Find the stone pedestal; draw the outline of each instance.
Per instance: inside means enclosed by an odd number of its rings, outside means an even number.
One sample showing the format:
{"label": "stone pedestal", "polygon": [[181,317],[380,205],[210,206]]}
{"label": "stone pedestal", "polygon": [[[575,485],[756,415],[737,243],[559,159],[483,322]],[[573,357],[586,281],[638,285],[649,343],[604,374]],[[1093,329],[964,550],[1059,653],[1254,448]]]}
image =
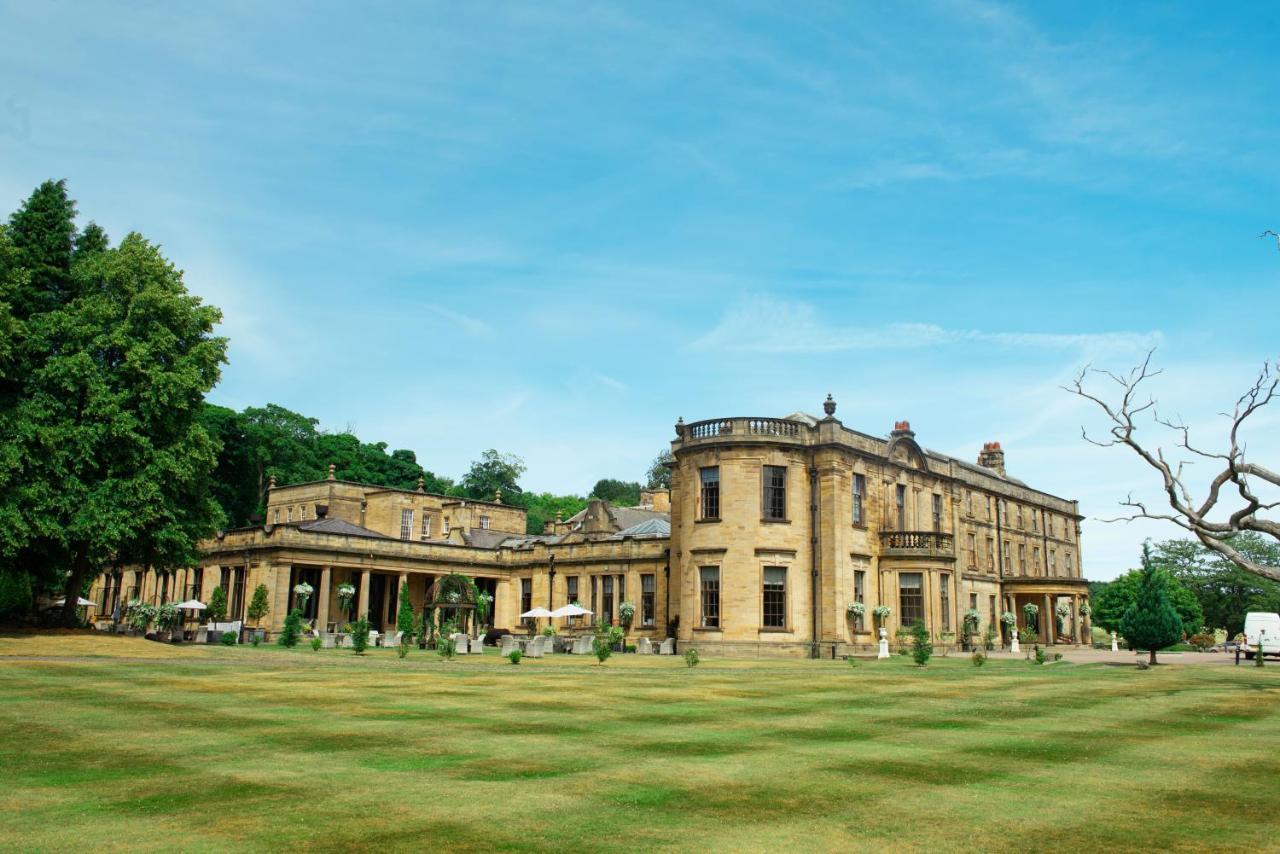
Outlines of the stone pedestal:
{"label": "stone pedestal", "polygon": [[883,628],[879,628],[879,647],[877,657],[879,659],[886,659],[890,657],[888,640],[887,639],[887,629]]}
{"label": "stone pedestal", "polygon": [[1011,652],[1016,654],[1020,652],[1020,646],[1019,637],[1015,628],[1011,641]]}
{"label": "stone pedestal", "polygon": [[1118,645],[1117,634],[1114,630],[1111,633],[1111,651],[1114,653],[1119,651]]}

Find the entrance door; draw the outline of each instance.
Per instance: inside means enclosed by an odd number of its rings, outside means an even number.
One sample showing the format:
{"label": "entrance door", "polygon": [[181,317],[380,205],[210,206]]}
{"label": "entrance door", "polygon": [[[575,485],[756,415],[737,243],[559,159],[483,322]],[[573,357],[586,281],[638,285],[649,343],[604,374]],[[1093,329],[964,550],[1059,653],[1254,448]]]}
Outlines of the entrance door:
{"label": "entrance door", "polygon": [[368,605],[369,610],[368,617],[372,629],[379,632],[383,632],[385,608],[386,578],[383,574],[372,573],[370,577],[370,585]]}

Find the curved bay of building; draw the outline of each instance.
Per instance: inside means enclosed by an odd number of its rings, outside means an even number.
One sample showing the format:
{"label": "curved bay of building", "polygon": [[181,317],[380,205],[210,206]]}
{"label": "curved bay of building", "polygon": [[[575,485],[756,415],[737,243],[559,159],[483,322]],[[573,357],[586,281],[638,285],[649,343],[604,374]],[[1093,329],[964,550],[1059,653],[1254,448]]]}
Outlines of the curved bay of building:
{"label": "curved bay of building", "polygon": [[[264,524],[227,531],[201,544],[200,566],[165,572],[142,567],[115,568],[100,575],[91,594],[106,619],[133,597],[155,603],[208,596],[220,585],[229,600],[229,619],[244,619],[247,602],[258,584],[268,587],[270,612],[263,625],[277,632],[295,600],[294,588],[304,580],[315,589],[303,614],[320,631],[338,631],[357,614],[367,614],[375,628],[393,628],[400,589],[406,582],[415,611],[423,609],[433,580],[452,571],[469,576],[495,598],[488,625],[516,631],[533,625],[518,616],[536,606],[553,610],[575,601],[616,624],[624,601],[635,608],[627,639],[671,637],[706,654],[833,656],[874,650],[880,627],[890,636],[922,619],[938,644],[961,646],[968,640],[965,614],[976,611],[980,633],[1007,635],[999,616],[1012,611],[1021,628],[1034,618],[1043,643],[1085,643],[1089,639],[1076,502],[1038,491],[1007,475],[999,443],[987,443],[976,465],[922,449],[906,421],[882,438],[843,427],[829,399],[823,419],[799,413],[786,418],[740,417],[677,424],[672,450],[670,491],[647,490],[639,508],[613,507],[597,500],[571,519],[551,521],[540,535],[525,534],[525,511],[500,501],[475,501],[338,480],[332,470],[327,481],[270,487]],[[580,620],[556,619],[562,634],[589,630]],[[342,606],[339,587],[350,584],[356,591],[349,608]]]}

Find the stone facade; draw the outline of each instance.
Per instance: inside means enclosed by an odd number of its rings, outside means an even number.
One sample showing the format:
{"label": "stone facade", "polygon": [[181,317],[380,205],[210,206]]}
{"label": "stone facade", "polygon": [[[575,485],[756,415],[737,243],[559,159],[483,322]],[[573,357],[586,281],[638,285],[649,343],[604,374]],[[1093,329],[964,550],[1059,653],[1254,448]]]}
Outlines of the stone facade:
{"label": "stone facade", "polygon": [[[1081,571],[1078,504],[1034,489],[1007,475],[1001,445],[988,442],[974,465],[921,448],[906,421],[883,437],[844,428],[828,398],[825,417],[735,418],[676,424],[670,490],[646,490],[641,508],[612,507],[598,500],[572,519],[552,521],[541,535],[526,535],[524,510],[495,501],[481,502],[337,480],[270,487],[265,525],[224,532],[202,545],[201,566],[170,573],[129,569],[99,577],[92,595],[108,616],[115,601],[207,598],[221,584],[231,606],[230,620],[242,617],[257,584],[270,590],[269,630],[277,631],[294,602],[293,587],[304,580],[317,589],[305,613],[319,631],[338,630],[357,613],[368,614],[375,627],[393,627],[399,586],[406,581],[415,610],[421,610],[432,580],[451,572],[467,575],[495,597],[490,625],[519,631],[521,613],[535,606],[552,610],[575,601],[617,624],[622,601],[637,609],[627,639],[678,637],[679,645],[712,654],[826,656],[872,651],[880,625],[893,634],[918,617],[941,645],[963,645],[967,610],[978,612],[980,630],[1001,633],[1000,614],[1011,610],[1025,628],[1027,603],[1037,605],[1040,637],[1044,643],[1088,641],[1087,619],[1079,612],[1088,590]],[[338,585],[355,584],[358,597],[349,613],[338,606]],[[560,632],[588,631],[580,620],[556,619]],[[879,605],[891,609],[883,620],[873,614]]]}

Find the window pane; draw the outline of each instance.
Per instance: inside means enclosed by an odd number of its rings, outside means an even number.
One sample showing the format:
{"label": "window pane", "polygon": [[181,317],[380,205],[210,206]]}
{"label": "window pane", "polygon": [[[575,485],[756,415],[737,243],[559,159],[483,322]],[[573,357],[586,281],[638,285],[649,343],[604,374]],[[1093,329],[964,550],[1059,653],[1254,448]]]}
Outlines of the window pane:
{"label": "window pane", "polygon": [[853,475],[853,524],[863,524],[864,516],[865,476],[860,474]]}
{"label": "window pane", "polygon": [[901,622],[904,627],[908,627],[919,621],[924,619],[923,596],[923,576],[919,573],[901,573],[899,577]]}
{"label": "window pane", "polygon": [[774,628],[784,628],[786,624],[786,582],[787,570],[782,567],[766,567],[764,571],[763,590],[763,626]]}
{"label": "window pane", "polygon": [[701,567],[700,571],[701,589],[702,623],[704,627],[719,627],[720,623],[719,606],[719,569],[715,567]]}
{"label": "window pane", "polygon": [[707,467],[700,469],[701,491],[701,518],[708,519],[714,519],[719,518],[719,467]]}
{"label": "window pane", "polygon": [[763,518],[777,520],[786,519],[786,468],[781,466],[764,466],[763,481],[764,486],[763,497]]}

